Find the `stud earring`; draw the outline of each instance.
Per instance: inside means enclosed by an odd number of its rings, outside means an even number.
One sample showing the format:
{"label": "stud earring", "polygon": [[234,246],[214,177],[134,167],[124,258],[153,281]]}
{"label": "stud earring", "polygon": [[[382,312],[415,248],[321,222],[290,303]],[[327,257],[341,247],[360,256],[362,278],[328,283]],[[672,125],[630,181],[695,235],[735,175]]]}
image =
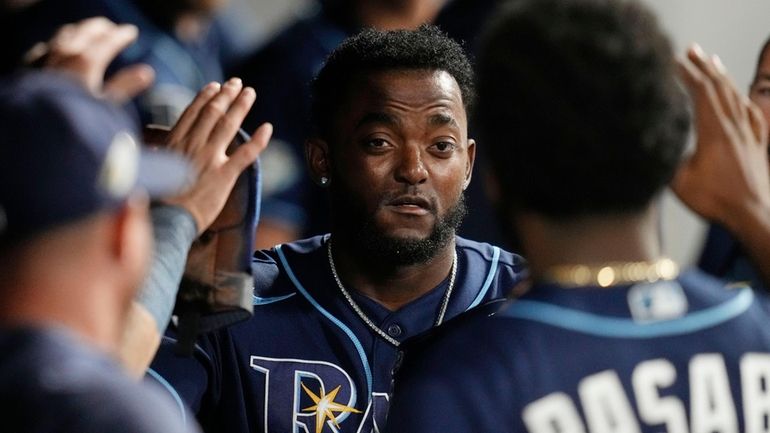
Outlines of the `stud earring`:
{"label": "stud earring", "polygon": [[324,187],[328,186],[330,182],[330,180],[328,177],[324,176],[322,176],[319,181],[320,181],[321,186]]}

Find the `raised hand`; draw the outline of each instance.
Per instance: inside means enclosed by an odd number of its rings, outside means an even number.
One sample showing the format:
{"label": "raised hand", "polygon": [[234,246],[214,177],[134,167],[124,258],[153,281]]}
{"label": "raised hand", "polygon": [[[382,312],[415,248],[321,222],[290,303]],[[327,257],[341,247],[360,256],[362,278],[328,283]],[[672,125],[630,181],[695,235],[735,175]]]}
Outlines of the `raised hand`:
{"label": "raised hand", "polygon": [[691,158],[683,163],[671,186],[682,201],[702,216],[723,225],[741,243],[768,287],[770,287],[770,170],[768,166],[768,128],[760,111],[750,100],[737,91],[718,57],[707,57],[700,47],[694,46],[688,50],[686,60],[680,61],[681,75],[692,96],[696,126],[697,142],[695,151]]}
{"label": "raised hand", "polygon": [[234,78],[222,85],[212,82],[202,89],[185,111],[167,136],[165,142],[168,147],[188,157],[198,171],[198,179],[183,195],[166,200],[170,204],[182,206],[190,212],[196,221],[199,234],[209,226],[219,214],[240,173],[249,165],[253,163],[266,146],[272,133],[272,126],[268,123],[262,125],[255,131],[250,140],[230,155],[226,154],[227,147],[235,136],[243,120],[256,99],[255,90],[249,87],[244,88],[240,79]]}
{"label": "raised hand", "polygon": [[696,212],[708,219],[721,223],[729,228],[737,229],[746,213],[763,214],[770,219],[770,173],[768,169],[767,136],[767,127],[759,109],[746,97],[737,91],[718,57],[709,57],[696,45],[688,50],[687,59],[680,61],[681,74],[693,100],[697,141],[695,152],[690,159],[684,162],[677,174],[672,186],[677,195]]}
{"label": "raised hand", "polygon": [[103,17],[95,17],[61,27],[50,41],[36,44],[25,56],[25,61],[28,65],[61,71],[70,75],[79,81],[94,95],[105,97],[119,104],[125,103],[151,85],[154,79],[154,71],[149,65],[141,64],[131,65],[116,72],[110,79],[105,82],[105,71],[114,58],[138,37],[138,29],[131,24],[118,25]]}

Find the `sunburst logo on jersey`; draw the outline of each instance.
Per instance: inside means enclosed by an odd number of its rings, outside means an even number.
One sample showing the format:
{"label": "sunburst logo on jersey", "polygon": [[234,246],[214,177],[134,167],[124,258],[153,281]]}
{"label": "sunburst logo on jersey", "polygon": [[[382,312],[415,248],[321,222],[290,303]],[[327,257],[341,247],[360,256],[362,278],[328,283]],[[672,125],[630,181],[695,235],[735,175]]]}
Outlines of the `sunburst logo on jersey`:
{"label": "sunburst logo on jersey", "polygon": [[337,387],[327,394],[321,389],[318,396],[309,390],[304,384],[301,384],[302,387],[315,404],[314,405],[303,409],[303,412],[315,412],[316,420],[316,433],[321,433],[327,419],[331,420],[338,429],[337,417],[333,412],[342,413],[362,413],[354,408],[338,403],[334,401],[341,387]]}

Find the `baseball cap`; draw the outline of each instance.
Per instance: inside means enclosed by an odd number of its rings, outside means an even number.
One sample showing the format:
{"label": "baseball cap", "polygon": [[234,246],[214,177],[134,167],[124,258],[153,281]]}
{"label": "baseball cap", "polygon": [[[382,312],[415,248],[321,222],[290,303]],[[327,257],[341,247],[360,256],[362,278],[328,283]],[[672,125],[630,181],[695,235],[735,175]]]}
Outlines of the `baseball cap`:
{"label": "baseball cap", "polygon": [[29,71],[0,80],[0,244],[19,240],[106,209],[115,208],[136,190],[144,190],[152,197],[170,196],[180,192],[192,179],[192,167],[181,157],[164,151],[145,148],[139,144],[136,124],[126,112],[106,101],[95,98],[77,82],[64,74],[47,71]]}

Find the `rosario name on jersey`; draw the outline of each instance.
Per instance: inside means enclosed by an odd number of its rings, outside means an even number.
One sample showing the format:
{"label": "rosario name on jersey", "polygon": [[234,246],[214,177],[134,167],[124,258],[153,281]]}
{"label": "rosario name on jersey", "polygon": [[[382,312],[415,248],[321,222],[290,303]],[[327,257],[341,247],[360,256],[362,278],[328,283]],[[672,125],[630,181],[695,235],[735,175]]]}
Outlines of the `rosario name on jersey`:
{"label": "rosario name on jersey", "polygon": [[[388,411],[393,369],[399,350],[366,325],[343,296],[332,275],[325,247],[329,239],[325,236],[283,245],[255,255],[253,270],[255,278],[254,316],[245,322],[202,338],[191,358],[176,357],[171,349],[173,337],[166,337],[149,373],[191,407],[205,431],[305,433],[362,432],[380,431]],[[491,299],[500,298],[520,280],[523,264],[521,258],[492,246],[456,238],[458,265],[455,285],[445,314],[448,319]],[[432,291],[394,312],[348,288],[354,300],[371,320],[391,337],[400,342],[432,328],[449,283],[448,278]]]}
{"label": "rosario name on jersey", "polygon": [[447,324],[419,346],[407,350],[403,365],[397,374],[387,432],[581,432],[767,432],[770,428],[770,331],[766,296],[749,288],[726,289],[723,283],[699,272],[688,272],[674,280],[605,289],[594,288],[565,289],[551,285],[535,285],[524,297],[506,303],[493,314],[474,314]]}

